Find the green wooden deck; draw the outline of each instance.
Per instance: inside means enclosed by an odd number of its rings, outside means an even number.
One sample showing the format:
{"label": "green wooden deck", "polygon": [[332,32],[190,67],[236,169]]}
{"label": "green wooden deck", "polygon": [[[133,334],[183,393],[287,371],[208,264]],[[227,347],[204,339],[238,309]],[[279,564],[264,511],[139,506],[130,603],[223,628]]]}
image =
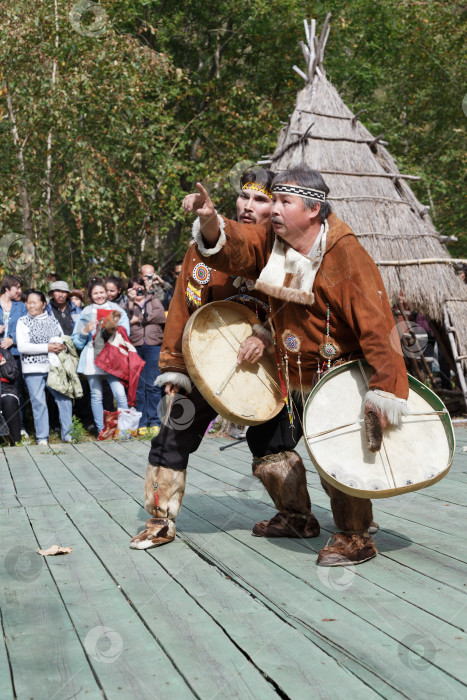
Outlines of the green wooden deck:
{"label": "green wooden deck", "polygon": [[[255,521],[275,513],[270,500],[251,475],[250,458],[245,444],[219,452],[223,440],[207,439],[190,461],[187,491],[178,521],[178,538],[171,545],[143,552],[129,549],[128,543],[148,517],[141,506],[148,445],[138,441],[5,449],[0,452],[0,517],[2,552],[0,603],[4,644],[0,646],[0,698],[40,699],[103,698],[205,698],[294,698],[451,698],[467,698],[467,543],[464,533],[467,497],[467,429],[458,428],[456,462],[447,478],[428,490],[375,502],[375,516],[381,527],[375,539],[381,555],[366,564],[351,569],[317,568],[316,553],[334,529],[327,498],[308,459],[310,493],[314,511],[323,527],[321,536],[313,540],[263,540],[249,534]],[[42,559],[34,550],[55,544],[73,547],[72,554]]]}

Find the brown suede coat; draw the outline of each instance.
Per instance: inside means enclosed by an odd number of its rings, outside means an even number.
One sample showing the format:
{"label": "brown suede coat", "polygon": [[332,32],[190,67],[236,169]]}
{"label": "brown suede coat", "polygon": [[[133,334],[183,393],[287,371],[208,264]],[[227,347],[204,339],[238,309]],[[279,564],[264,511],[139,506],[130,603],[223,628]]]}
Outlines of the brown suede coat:
{"label": "brown suede coat", "polygon": [[[396,351],[399,341],[386,291],[377,266],[348,226],[332,213],[328,219],[329,228],[324,256],[313,285],[314,302],[310,304],[310,295],[304,294],[303,304],[288,300],[288,285],[294,284],[291,274],[286,276],[284,288],[258,284],[258,288],[269,295],[271,314],[281,355],[285,356],[286,350],[283,340],[289,331],[298,338],[300,346],[299,354],[288,350],[289,377],[291,386],[298,387],[300,383],[297,359],[300,355],[303,386],[311,386],[318,361],[322,364],[325,360],[319,356],[319,346],[326,338],[326,303],[330,308],[330,337],[340,345],[342,358],[364,356],[371,368],[370,388],[377,388],[394,394],[399,398],[408,399],[408,379],[402,353]],[[276,238],[271,227],[249,225],[247,235],[242,224],[225,219],[226,244],[219,253],[201,258],[207,263],[227,272],[231,271],[251,279],[257,279],[269,258]],[[296,299],[296,288],[291,291]]]}
{"label": "brown suede coat", "polygon": [[[185,326],[189,318],[199,307],[211,302],[229,299],[231,297],[238,297],[232,301],[239,301],[238,296],[247,295],[258,299],[258,305],[253,302],[245,304],[258,315],[258,323],[264,324],[266,317],[266,312],[263,306],[267,304],[267,297],[254,290],[250,292],[246,280],[238,287],[234,286],[236,274],[231,275],[211,268],[208,260],[206,264],[210,267],[209,280],[206,284],[201,284],[193,277],[193,272],[196,265],[203,262],[195,245],[191,245],[185,256],[182,267],[169,308],[159,362],[160,372],[178,372],[189,375],[185,365],[182,352],[182,339]],[[197,294],[199,299],[193,301]]]}

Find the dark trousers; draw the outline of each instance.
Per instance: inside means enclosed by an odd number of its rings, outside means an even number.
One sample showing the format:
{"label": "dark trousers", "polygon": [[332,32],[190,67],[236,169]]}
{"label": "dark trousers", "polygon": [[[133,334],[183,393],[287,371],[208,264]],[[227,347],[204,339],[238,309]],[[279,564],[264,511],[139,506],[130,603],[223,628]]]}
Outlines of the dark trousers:
{"label": "dark trousers", "polygon": [[[280,452],[294,450],[303,435],[302,423],[303,407],[299,399],[294,405],[293,426],[291,426],[287,410],[285,406],[276,417],[265,423],[250,427],[247,433],[247,441],[253,455],[258,458],[268,455],[272,455]],[[367,530],[373,520],[371,500],[353,497],[339,490],[321,478],[321,484],[331,500],[331,507],[335,523],[341,530],[351,532],[359,532]]]}
{"label": "dark trousers", "polygon": [[[217,413],[202,396],[195,386],[191,393],[186,397],[181,394],[175,394],[171,410],[163,419],[159,435],[152,440],[148,460],[154,466],[163,466],[178,470],[183,470],[187,467],[189,455],[197,450],[211,421],[216,417]],[[171,398],[163,394],[162,407],[167,407]]]}
{"label": "dark trousers", "polygon": [[91,398],[89,384],[85,376],[79,374],[79,378],[83,392],[83,396],[79,398],[74,399],[73,413],[80,421],[85,429],[89,429],[94,423],[94,419],[91,407]]}
{"label": "dark trousers", "polygon": [[162,396],[160,387],[154,386],[154,382],[159,374],[158,364],[161,346],[149,345],[136,346],[136,350],[140,358],[144,360],[146,364],[144,366],[139,379],[136,395],[136,409],[142,412],[142,416],[140,422],[139,427],[154,426],[160,425],[161,421],[159,415],[159,406]]}
{"label": "dark trousers", "polygon": [[22,371],[21,359],[19,355],[14,355],[14,358],[17,365],[18,371],[18,375],[16,380],[15,385],[18,391],[20,404],[20,412],[21,428],[25,428],[25,419],[27,399],[27,390],[24,379]]}
{"label": "dark trousers", "polygon": [[2,394],[0,404],[1,411],[6,421],[13,443],[21,442],[21,429],[20,406],[18,398],[10,394]]}

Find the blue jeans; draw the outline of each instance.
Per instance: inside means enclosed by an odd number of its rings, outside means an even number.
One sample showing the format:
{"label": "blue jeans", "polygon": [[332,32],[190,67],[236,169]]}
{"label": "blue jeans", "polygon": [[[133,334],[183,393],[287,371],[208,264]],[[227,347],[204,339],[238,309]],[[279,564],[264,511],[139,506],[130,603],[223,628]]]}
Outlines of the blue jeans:
{"label": "blue jeans", "polygon": [[119,409],[127,409],[128,405],[125,390],[123,385],[117,377],[107,373],[104,375],[87,375],[89,385],[91,394],[91,406],[95,424],[100,432],[104,427],[104,414],[102,394],[102,387],[103,379],[106,378],[108,382],[115,400]]}
{"label": "blue jeans", "polygon": [[[48,439],[49,435],[49,419],[46,396],[45,389],[46,391],[47,374],[41,373],[27,373],[23,375],[28,389],[32,408],[36,435],[36,440]],[[71,440],[70,434],[72,425],[72,399],[48,387],[58,407],[62,441],[67,442]]]}
{"label": "blue jeans", "polygon": [[161,400],[161,388],[154,386],[154,381],[160,373],[158,365],[161,346],[147,345],[135,347],[138,354],[146,363],[140,376],[137,389],[136,398],[136,409],[142,412],[139,427],[161,426],[161,420],[158,414],[158,407]]}

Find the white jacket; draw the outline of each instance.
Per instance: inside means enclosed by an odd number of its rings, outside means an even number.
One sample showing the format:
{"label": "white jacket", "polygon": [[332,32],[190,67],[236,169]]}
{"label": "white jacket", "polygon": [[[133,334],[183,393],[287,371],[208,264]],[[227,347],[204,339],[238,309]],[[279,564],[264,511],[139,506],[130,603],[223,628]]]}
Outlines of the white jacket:
{"label": "white jacket", "polygon": [[48,344],[51,342],[58,342],[60,337],[63,336],[63,330],[55,317],[50,316],[46,312],[34,317],[27,315],[22,317],[18,320],[16,332],[17,336],[17,346],[21,357],[22,369],[23,374],[34,373],[42,373],[47,374],[50,366],[50,357],[53,353],[48,353]]}

